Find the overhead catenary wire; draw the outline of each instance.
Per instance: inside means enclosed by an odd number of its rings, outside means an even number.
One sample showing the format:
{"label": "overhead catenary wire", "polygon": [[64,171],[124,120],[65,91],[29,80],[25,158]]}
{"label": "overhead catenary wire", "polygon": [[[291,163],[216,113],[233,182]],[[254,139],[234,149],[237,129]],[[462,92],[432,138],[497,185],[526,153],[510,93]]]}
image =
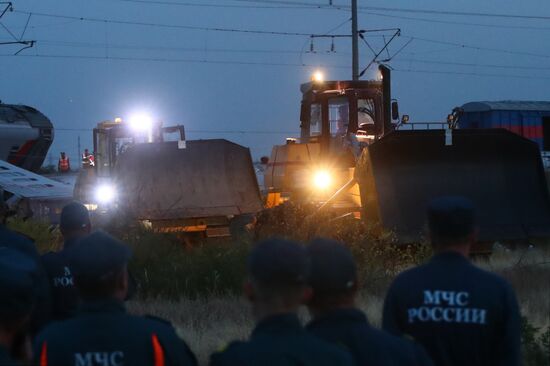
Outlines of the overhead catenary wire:
{"label": "overhead catenary wire", "polygon": [[[204,48],[196,47],[173,47],[163,46],[116,44],[112,44],[88,42],[59,41],[47,39],[39,39],[35,41],[43,45],[56,47],[83,48],[102,49],[108,46],[113,50],[138,50],[161,51],[171,51],[194,52],[201,53],[205,51]],[[550,66],[507,65],[491,63],[491,64],[440,60],[416,58],[407,58],[397,57],[404,48],[415,39],[411,37],[399,50],[392,55],[391,60],[383,60],[383,62],[393,61],[398,63],[405,62],[455,66],[473,67],[496,68],[516,70],[550,70]],[[286,49],[261,49],[213,48],[209,48],[208,53],[236,53],[282,54],[299,55],[301,51]],[[301,65],[305,67],[313,66],[303,62],[301,63],[281,63],[280,66],[294,66]],[[348,52],[339,52],[333,51],[331,55],[346,57],[351,54]],[[22,44],[18,41],[2,41],[0,38],[0,44]],[[412,54],[423,54],[421,52]],[[89,56],[82,55],[84,58]],[[174,62],[179,61],[176,58]],[[194,60],[196,61],[203,61],[205,60]],[[261,61],[257,64],[263,64]],[[0,55],[1,56],[10,56],[8,55]]]}
{"label": "overhead catenary wire", "polygon": [[[156,27],[180,29],[211,31],[242,33],[269,35],[311,37],[316,33],[294,32],[288,32],[233,28],[213,27],[198,26],[175,24],[170,24],[143,22],[123,20],[73,16],[49,13],[41,13],[33,12],[32,15],[39,16],[77,20],[90,22],[118,24]],[[457,46],[457,47],[511,54],[536,57],[550,58],[550,55],[507,49],[503,49],[480,46],[470,45],[463,43],[439,40],[420,37],[412,37],[415,39],[427,42],[440,44]],[[32,12],[15,10],[15,12],[28,15]],[[331,35],[327,32],[316,35]],[[343,24],[347,22],[346,20]]]}
{"label": "overhead catenary wire", "polygon": [[294,32],[289,32],[265,30],[234,28],[214,27],[198,26],[178,24],[171,24],[147,22],[113,19],[67,15],[50,13],[34,12],[15,10],[14,12],[27,15],[31,14],[34,16],[55,18],[76,20],[86,22],[109,24],[130,25],[152,27],[178,29],[194,30],[233,33],[240,33],[264,35],[285,36],[298,36],[302,37],[306,36],[310,36],[314,33]]}
{"label": "overhead catenary wire", "polygon": [[223,4],[208,3],[186,2],[173,1],[165,0],[110,0],[114,1],[138,4],[159,5],[177,6],[184,7],[192,7],[215,8],[225,8],[248,9],[267,9],[271,10],[276,9],[303,9],[310,10],[312,6],[296,5],[247,5]]}
{"label": "overhead catenary wire", "polygon": [[[499,13],[472,11],[461,11],[445,10],[393,7],[367,6],[358,6],[358,9],[363,10],[370,10],[390,12],[413,13],[439,15],[449,15],[456,16],[477,17],[500,18],[512,19],[535,20],[550,20],[550,15],[522,14],[515,14]],[[231,0],[242,2],[268,4],[296,5],[309,6],[315,8],[350,9],[350,5],[336,3],[332,5],[324,3],[316,3],[299,1],[277,0]]]}
{"label": "overhead catenary wire", "polygon": [[[258,130],[214,130],[192,129],[185,129],[185,133],[206,134],[260,134],[258,135],[264,134],[271,135],[269,134],[278,135],[283,135],[295,133],[298,131],[285,130],[287,131]],[[72,132],[88,132],[93,131],[93,128],[66,128],[63,127],[59,128],[55,128],[55,131]]]}
{"label": "overhead catenary wire", "polygon": [[[252,66],[250,65],[265,66],[294,67],[312,68],[320,66],[311,64],[289,63],[263,62],[219,60],[183,59],[157,58],[133,57],[90,56],[80,55],[59,55],[37,54],[25,54],[16,56],[11,54],[7,55],[0,55],[0,57],[19,57],[43,59],[77,59],[95,61],[103,61],[107,60],[118,61],[150,62],[171,63],[193,63],[214,64],[237,65]],[[443,71],[406,68],[394,68],[394,70],[400,72],[423,73],[441,74],[486,77],[499,77],[538,80],[550,80],[550,76],[536,75],[500,74],[473,72]],[[327,64],[321,66],[326,68],[345,69],[349,69],[348,65]]]}
{"label": "overhead catenary wire", "polygon": [[359,11],[360,14],[372,15],[382,17],[420,22],[434,23],[439,24],[443,24],[447,26],[451,25],[472,26],[479,27],[492,28],[503,29],[526,30],[542,31],[546,31],[550,30],[550,27],[537,26],[521,25],[482,23],[467,22],[463,21],[443,20],[439,18],[435,18],[431,19],[391,14],[384,14],[379,12],[367,11]]}

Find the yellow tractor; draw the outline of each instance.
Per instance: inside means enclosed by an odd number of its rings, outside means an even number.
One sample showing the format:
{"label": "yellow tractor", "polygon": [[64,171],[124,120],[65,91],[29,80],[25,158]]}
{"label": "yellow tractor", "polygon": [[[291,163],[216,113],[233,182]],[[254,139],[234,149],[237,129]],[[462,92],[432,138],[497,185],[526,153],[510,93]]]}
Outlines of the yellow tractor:
{"label": "yellow tractor", "polygon": [[520,240],[536,237],[550,237],[550,201],[538,145],[529,140],[504,129],[456,129],[453,123],[443,123],[436,129],[417,129],[414,123],[408,124],[408,116],[399,117],[397,101],[391,99],[391,71],[381,64],[377,80],[333,81],[314,80],[301,86],[302,93],[300,138],[289,138],[284,145],[274,146],[265,170],[266,205],[271,208],[287,201],[317,204],[322,209],[331,210],[339,214],[351,214],[395,232],[400,243],[416,242],[423,236],[425,207],[432,198],[445,195],[459,195],[468,197],[476,203],[481,241]]}
{"label": "yellow tractor", "polygon": [[94,145],[94,164],[86,164],[81,171],[75,187],[75,198],[86,204],[93,210],[110,220],[120,220],[122,216],[135,220],[156,231],[182,233],[211,237],[229,236],[232,221],[244,222],[247,216],[251,218],[262,208],[260,195],[249,149],[226,140],[220,139],[189,141],[185,140],[184,126],[162,127],[161,123],[152,123],[150,119],[144,118],[133,123],[120,120],[100,122],[93,131]]}

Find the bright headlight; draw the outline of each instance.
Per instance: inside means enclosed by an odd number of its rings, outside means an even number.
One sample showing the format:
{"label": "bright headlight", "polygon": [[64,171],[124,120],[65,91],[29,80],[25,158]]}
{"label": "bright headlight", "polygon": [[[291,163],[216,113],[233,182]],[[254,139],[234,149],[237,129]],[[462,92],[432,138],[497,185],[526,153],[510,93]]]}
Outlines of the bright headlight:
{"label": "bright headlight", "polygon": [[315,173],[313,181],[316,188],[321,189],[326,189],[331,185],[332,181],[331,175],[326,171],[322,170]]}
{"label": "bright headlight", "polygon": [[141,114],[136,114],[131,116],[129,120],[130,125],[133,130],[140,132],[146,132],[151,130],[153,124],[153,120],[150,116],[146,114],[140,113]]}
{"label": "bright headlight", "polygon": [[97,187],[95,193],[95,197],[98,203],[105,204],[112,203],[115,199],[116,195],[116,191],[114,187],[111,185],[105,184]]}

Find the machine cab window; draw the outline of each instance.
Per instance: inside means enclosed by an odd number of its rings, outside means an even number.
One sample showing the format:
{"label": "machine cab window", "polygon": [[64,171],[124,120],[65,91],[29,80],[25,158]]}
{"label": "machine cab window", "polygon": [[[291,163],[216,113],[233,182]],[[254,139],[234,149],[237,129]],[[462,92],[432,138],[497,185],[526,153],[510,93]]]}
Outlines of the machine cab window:
{"label": "machine cab window", "polygon": [[310,122],[310,129],[309,127],[310,136],[313,137],[320,136],[322,133],[322,113],[321,104],[319,103],[315,103],[311,105]]}
{"label": "machine cab window", "polygon": [[342,136],[346,135],[348,129],[349,123],[349,105],[348,98],[344,96],[344,97],[331,98],[328,103],[329,105],[329,119],[330,133],[332,137]]}
{"label": "machine cab window", "polygon": [[375,123],[376,119],[376,112],[375,103],[372,98],[358,98],[357,101],[357,121],[358,129],[366,132],[367,135],[375,135],[376,133]]}

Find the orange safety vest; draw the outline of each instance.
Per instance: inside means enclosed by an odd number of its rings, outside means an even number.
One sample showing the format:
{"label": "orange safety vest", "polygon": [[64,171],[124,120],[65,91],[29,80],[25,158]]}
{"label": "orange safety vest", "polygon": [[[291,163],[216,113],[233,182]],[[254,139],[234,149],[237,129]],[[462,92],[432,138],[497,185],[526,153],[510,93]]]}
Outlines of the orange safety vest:
{"label": "orange safety vest", "polygon": [[65,159],[61,158],[60,157],[58,166],[59,170],[65,172],[70,170],[70,166],[69,159],[67,156]]}
{"label": "orange safety vest", "polygon": [[[151,340],[153,348],[154,366],[165,366],[165,358],[164,351],[156,334],[152,334]],[[39,366],[48,366],[48,352],[47,341],[42,344],[39,360]]]}

